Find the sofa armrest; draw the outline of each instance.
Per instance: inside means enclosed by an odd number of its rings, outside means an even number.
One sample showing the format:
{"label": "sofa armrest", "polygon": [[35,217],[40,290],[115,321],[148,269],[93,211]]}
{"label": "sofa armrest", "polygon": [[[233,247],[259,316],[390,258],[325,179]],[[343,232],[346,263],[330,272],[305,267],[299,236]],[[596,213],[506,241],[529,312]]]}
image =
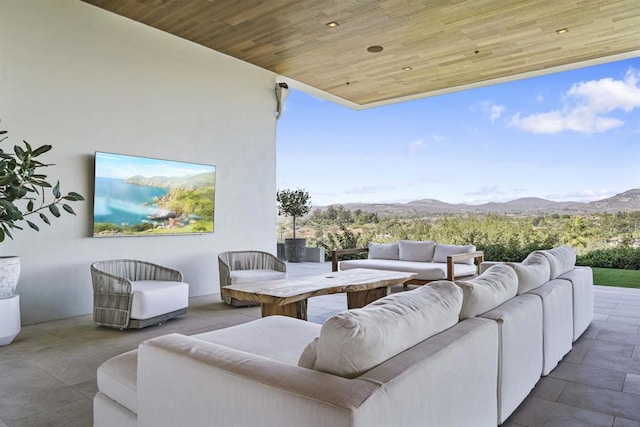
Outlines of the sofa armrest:
{"label": "sofa armrest", "polygon": [[355,248],[335,250],[331,250],[332,267],[332,271],[338,271],[338,267],[339,257],[343,255],[360,253],[364,253],[369,251],[369,247],[365,248]]}
{"label": "sofa armrest", "polygon": [[447,256],[447,280],[451,281],[455,280],[454,268],[454,264],[459,261],[470,259],[475,259],[476,269],[478,274],[480,266],[484,260],[484,251],[476,251],[474,252],[452,255]]}
{"label": "sofa armrest", "polygon": [[301,425],[319,425],[348,426],[353,412],[379,388],[378,384],[356,379],[348,379],[288,364],[179,334],[170,334],[143,342],[138,348],[138,423],[142,426],[163,426],[178,425],[205,426],[215,419],[217,425],[252,426],[259,425],[289,425],[293,419]]}

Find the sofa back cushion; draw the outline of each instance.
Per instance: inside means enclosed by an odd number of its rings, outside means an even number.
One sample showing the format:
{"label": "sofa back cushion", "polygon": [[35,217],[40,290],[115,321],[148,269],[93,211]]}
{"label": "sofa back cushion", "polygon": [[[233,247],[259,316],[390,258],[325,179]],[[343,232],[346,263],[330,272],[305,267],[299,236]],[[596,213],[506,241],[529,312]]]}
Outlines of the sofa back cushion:
{"label": "sofa back cushion", "polygon": [[373,259],[382,259],[399,260],[399,243],[379,244],[381,243],[369,243],[369,249],[368,258]]}
{"label": "sofa back cushion", "polygon": [[[447,245],[438,243],[435,247],[433,259],[433,263],[447,263],[447,256],[475,252],[477,248],[473,245]],[[458,261],[456,263],[474,265],[474,259],[470,257],[470,259]]]}
{"label": "sofa back cushion", "polygon": [[[395,293],[380,299],[362,308],[349,310],[334,315],[324,323],[317,341],[309,344],[300,357],[299,365],[307,367],[313,362],[313,369],[348,378],[354,378],[424,340],[457,324],[462,302],[462,291],[454,283],[446,281],[437,281],[411,291]],[[312,355],[315,346],[315,359]]]}
{"label": "sofa back cushion", "polygon": [[399,240],[399,259],[404,261],[423,262],[431,262],[434,254],[436,243],[432,241],[421,241]]}
{"label": "sofa back cushion", "polygon": [[549,262],[550,266],[550,280],[552,280],[574,268],[576,261],[576,253],[574,249],[568,246],[560,246],[552,249],[537,251],[536,252],[543,254]]}
{"label": "sofa back cushion", "polygon": [[518,278],[518,295],[528,292],[541,286],[545,283],[549,281],[550,275],[550,265],[548,259],[543,254],[534,252],[529,255],[523,262],[519,263],[507,262],[506,264],[514,269]]}
{"label": "sofa back cushion", "polygon": [[469,280],[456,282],[456,283],[463,291],[463,303],[460,315],[461,319],[477,316],[491,310],[512,298],[515,297],[518,289],[518,277],[513,268],[503,264],[493,265],[481,275]]}

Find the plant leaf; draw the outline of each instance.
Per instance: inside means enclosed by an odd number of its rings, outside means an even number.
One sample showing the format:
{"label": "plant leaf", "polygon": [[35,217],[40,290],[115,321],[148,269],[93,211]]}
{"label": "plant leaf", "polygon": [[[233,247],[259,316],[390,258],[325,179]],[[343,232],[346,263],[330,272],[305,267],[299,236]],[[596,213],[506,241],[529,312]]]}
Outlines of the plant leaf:
{"label": "plant leaf", "polygon": [[50,225],[50,222],[47,216],[42,213],[39,213],[39,215],[42,221],[48,225]]}
{"label": "plant leaf", "polygon": [[57,206],[53,204],[49,206],[49,209],[52,215],[53,215],[56,217],[60,217],[60,212]]}
{"label": "plant leaf", "polygon": [[25,152],[20,146],[16,145],[14,147],[14,151],[17,157],[21,159],[22,160],[24,160]]}
{"label": "plant leaf", "polygon": [[47,152],[52,149],[52,146],[50,145],[44,145],[40,147],[33,151],[32,156],[35,157]]}
{"label": "plant leaf", "polygon": [[54,187],[52,189],[54,197],[59,198],[61,197],[61,195],[59,187],[59,180]]}
{"label": "plant leaf", "polygon": [[71,192],[64,196],[63,199],[71,201],[82,201],[86,199],[80,194],[75,192]]}
{"label": "plant leaf", "polygon": [[62,206],[65,211],[71,214],[76,215],[76,214],[71,207],[72,206],[66,205],[68,204],[63,204]]}
{"label": "plant leaf", "polygon": [[34,205],[33,200],[29,200],[29,202],[27,204],[27,209],[29,212],[33,211],[33,209]]}
{"label": "plant leaf", "polygon": [[34,223],[28,220],[26,220],[27,224],[33,229],[36,231],[39,231],[39,227]]}

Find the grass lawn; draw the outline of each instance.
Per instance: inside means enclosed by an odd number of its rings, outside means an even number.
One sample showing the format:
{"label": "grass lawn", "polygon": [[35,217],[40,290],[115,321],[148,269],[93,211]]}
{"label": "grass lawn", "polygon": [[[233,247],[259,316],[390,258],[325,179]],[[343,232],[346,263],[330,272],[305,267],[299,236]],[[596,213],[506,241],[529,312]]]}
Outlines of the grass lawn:
{"label": "grass lawn", "polygon": [[594,279],[594,284],[597,285],[622,287],[631,288],[640,288],[640,270],[627,270],[619,269],[597,268],[593,267]]}

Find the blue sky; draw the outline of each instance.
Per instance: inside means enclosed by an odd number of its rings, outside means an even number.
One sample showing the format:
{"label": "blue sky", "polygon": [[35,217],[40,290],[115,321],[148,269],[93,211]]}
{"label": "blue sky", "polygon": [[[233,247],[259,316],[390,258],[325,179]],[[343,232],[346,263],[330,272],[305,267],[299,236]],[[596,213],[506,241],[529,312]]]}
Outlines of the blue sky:
{"label": "blue sky", "polygon": [[601,199],[640,186],[640,58],[627,60],[360,111],[353,110],[293,89],[286,101],[285,110],[277,126],[277,188],[303,188],[310,192],[312,204],[316,206],[354,202],[404,202],[420,199],[437,199],[445,202],[477,204],[493,201],[506,201],[524,197],[540,197],[557,201],[588,201]]}

